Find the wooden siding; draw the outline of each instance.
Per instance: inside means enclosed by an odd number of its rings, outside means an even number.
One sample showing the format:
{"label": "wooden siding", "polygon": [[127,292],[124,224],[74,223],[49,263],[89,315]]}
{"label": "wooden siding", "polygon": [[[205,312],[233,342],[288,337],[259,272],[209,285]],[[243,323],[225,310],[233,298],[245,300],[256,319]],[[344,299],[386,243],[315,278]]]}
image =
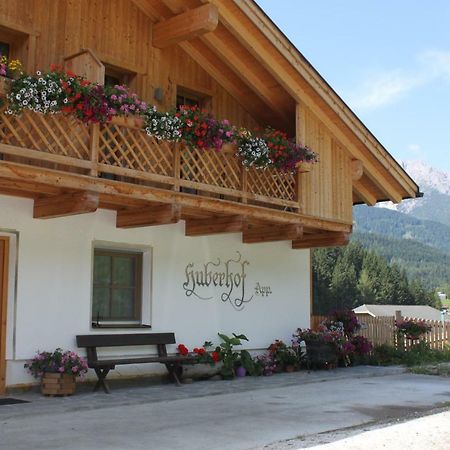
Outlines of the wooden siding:
{"label": "wooden siding", "polygon": [[[152,47],[152,21],[129,0],[7,0],[0,3],[0,25],[6,28],[38,33],[33,65],[27,65],[28,70],[46,69],[52,64],[62,64],[64,58],[85,48],[90,48],[102,62],[113,67],[117,67],[137,74],[130,86],[142,97],[162,109],[168,110],[175,107],[176,84],[212,96],[212,112],[220,118],[227,118],[236,125],[252,128],[261,125],[239,103],[198,64],[180,48],[176,46],[161,50]],[[163,88],[164,100],[160,104],[153,99],[153,90],[157,87]],[[25,52],[18,55],[23,59],[29,59]]]}
{"label": "wooden siding", "polygon": [[310,147],[319,154],[319,164],[313,165],[312,170],[301,175],[299,190],[299,197],[303,214],[324,218],[331,218],[352,224],[352,180],[351,159],[341,144],[333,136],[327,128],[310,110],[303,105],[299,105],[297,112],[297,137],[298,141]]}

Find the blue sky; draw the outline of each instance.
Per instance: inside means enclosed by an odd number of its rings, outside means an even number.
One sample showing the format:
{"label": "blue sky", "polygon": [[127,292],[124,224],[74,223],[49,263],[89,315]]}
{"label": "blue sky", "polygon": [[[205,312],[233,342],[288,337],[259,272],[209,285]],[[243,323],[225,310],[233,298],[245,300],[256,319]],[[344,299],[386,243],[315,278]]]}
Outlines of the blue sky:
{"label": "blue sky", "polygon": [[257,2],[382,143],[398,160],[420,159],[437,168],[450,171],[450,0],[444,0],[337,0],[257,0]]}

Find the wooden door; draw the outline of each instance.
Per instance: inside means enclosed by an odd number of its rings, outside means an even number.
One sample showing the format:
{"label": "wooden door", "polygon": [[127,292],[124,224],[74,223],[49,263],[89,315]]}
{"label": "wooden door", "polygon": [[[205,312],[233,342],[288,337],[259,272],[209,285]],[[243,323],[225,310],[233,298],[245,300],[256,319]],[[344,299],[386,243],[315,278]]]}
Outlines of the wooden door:
{"label": "wooden door", "polygon": [[6,366],[6,316],[8,288],[9,250],[9,238],[7,237],[0,236],[0,395],[5,393]]}

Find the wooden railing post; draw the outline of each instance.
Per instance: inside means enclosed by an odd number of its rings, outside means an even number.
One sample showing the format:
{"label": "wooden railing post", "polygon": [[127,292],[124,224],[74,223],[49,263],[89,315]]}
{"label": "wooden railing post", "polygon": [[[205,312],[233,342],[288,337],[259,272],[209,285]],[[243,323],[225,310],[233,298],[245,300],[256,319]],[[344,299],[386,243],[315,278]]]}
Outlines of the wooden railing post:
{"label": "wooden railing post", "polygon": [[99,151],[100,127],[98,123],[90,124],[90,139],[89,143],[90,153],[90,158],[91,164],[90,175],[94,177],[98,177],[98,157]]}
{"label": "wooden railing post", "polygon": [[179,182],[181,174],[180,175],[181,165],[181,155],[180,148],[181,144],[177,141],[174,145],[173,152],[173,175],[174,181],[173,190],[176,191],[180,191],[180,186]]}
{"label": "wooden railing post", "polygon": [[241,200],[242,203],[247,203],[247,194],[246,196],[248,189],[248,169],[242,164],[240,164],[241,166],[240,180]]}

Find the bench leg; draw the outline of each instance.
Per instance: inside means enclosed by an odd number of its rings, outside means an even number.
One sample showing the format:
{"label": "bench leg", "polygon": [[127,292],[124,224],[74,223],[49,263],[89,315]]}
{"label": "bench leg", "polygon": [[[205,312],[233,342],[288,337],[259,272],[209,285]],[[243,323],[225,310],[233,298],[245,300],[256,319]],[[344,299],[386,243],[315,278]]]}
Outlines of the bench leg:
{"label": "bench leg", "polygon": [[102,387],[105,393],[109,394],[111,392],[110,391],[109,387],[106,382],[105,379],[111,368],[106,368],[102,369],[98,368],[94,368],[98,378],[98,380],[94,388],[94,392],[95,392],[101,387]]}
{"label": "bench leg", "polygon": [[181,386],[180,378],[181,378],[183,370],[183,367],[179,364],[166,364],[166,367],[169,373],[169,375],[177,385],[177,386]]}

